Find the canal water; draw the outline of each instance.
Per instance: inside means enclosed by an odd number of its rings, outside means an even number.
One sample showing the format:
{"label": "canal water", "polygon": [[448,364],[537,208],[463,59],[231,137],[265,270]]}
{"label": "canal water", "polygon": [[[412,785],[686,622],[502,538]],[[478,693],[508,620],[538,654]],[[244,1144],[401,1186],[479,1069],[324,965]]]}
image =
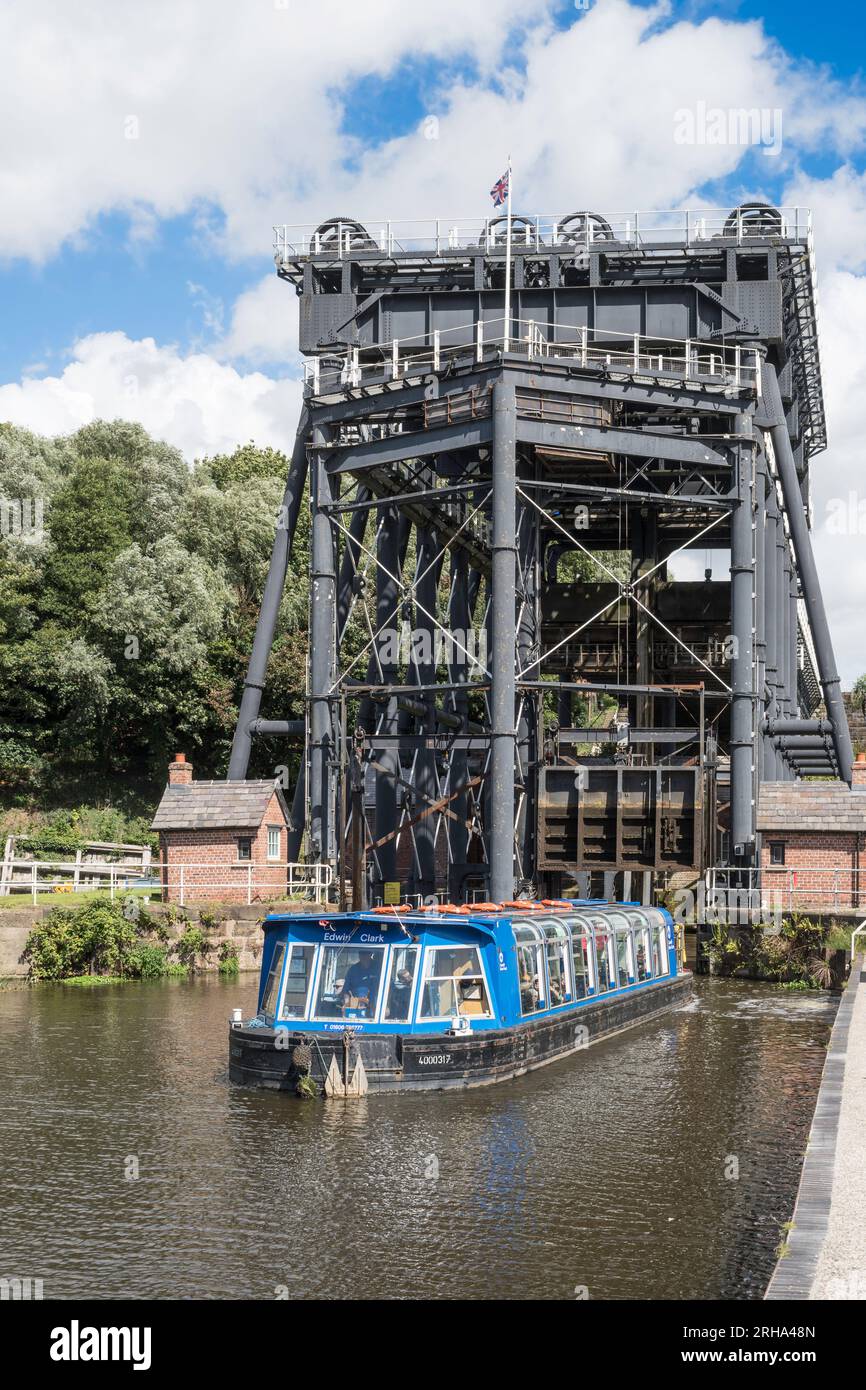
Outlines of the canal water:
{"label": "canal water", "polygon": [[11,986],[0,989],[0,1276],[43,1278],[45,1297],[298,1298],[760,1298],[771,1273],[781,1224],[790,1218],[836,1000],[745,982],[698,979],[695,999],[677,1011],[514,1082],[468,1092],[313,1102],[235,1088],[226,1080],[227,1020],[232,1006],[254,1012],[255,978],[230,983],[211,978],[95,989]]}

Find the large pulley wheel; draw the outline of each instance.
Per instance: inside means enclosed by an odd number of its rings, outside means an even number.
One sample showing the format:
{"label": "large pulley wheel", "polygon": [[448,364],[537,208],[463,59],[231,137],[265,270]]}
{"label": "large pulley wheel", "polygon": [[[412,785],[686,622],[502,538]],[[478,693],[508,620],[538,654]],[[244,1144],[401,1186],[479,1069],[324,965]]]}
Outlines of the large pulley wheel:
{"label": "large pulley wheel", "polygon": [[753,236],[781,235],[783,228],[782,214],[771,204],[752,202],[741,205],[729,214],[724,224],[723,236],[735,236],[741,227],[743,234]]}
{"label": "large pulley wheel", "polygon": [[584,245],[600,241],[614,241],[611,225],[599,214],[588,212],[575,212],[564,217],[558,224],[558,240],[567,244]]}
{"label": "large pulley wheel", "polygon": [[313,237],[314,245],[317,238],[321,253],[333,252],[338,253],[355,250],[376,249],[377,245],[364,226],[354,219],[347,217],[334,217],[323,222],[316,230]]}

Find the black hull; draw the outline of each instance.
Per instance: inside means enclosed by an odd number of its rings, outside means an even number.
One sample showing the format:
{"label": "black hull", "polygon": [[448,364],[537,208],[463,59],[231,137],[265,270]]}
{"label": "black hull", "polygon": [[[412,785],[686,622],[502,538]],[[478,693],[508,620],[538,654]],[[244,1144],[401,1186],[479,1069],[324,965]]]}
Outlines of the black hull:
{"label": "black hull", "polygon": [[[687,974],[568,1011],[565,1015],[530,1021],[512,1028],[479,1032],[464,1037],[441,1034],[428,1035],[356,1034],[352,1037],[349,1062],[353,1068],[360,1048],[371,1093],[466,1088],[507,1080],[571,1054],[686,1002],[692,995],[692,976]],[[333,1056],[341,1073],[344,1065],[342,1035],[231,1026],[229,1040],[229,1075],[233,1083],[294,1092],[304,1072],[298,1063],[310,1049],[310,1074],[321,1088]],[[294,1054],[301,1047],[305,1054],[300,1060]],[[282,1047],[274,1046],[280,1032]]]}

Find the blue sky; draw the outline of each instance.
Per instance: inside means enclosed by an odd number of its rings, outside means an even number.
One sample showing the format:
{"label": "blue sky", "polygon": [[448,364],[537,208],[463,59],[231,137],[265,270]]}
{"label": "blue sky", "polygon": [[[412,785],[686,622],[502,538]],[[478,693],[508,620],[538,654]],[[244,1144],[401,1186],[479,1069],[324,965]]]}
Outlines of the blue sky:
{"label": "blue sky", "polygon": [[[860,635],[866,567],[862,537],[831,535],[825,521],[833,499],[861,487],[861,442],[866,426],[866,151],[866,96],[862,75],[864,19],[853,2],[819,6],[800,0],[593,0],[587,9],[565,0],[414,0],[377,0],[375,25],[356,0],[330,0],[324,27],[317,9],[298,0],[151,0],[144,8],[93,0],[84,9],[59,0],[12,0],[0,10],[4,81],[0,92],[0,416],[45,433],[63,433],[98,415],[134,417],[193,457],[253,439],[285,448],[292,438],[299,399],[295,298],[272,271],[272,222],[317,222],[327,215],[482,217],[489,209],[487,190],[513,152],[517,208],[527,211],[652,209],[706,203],[727,207],[755,194],[813,208],[822,300],[822,347],[831,447],[813,468],[815,538],[831,613],[850,672],[866,668]],[[777,158],[755,148],[676,143],[676,112],[700,108],[780,110],[784,138]]]}
{"label": "blue sky", "polygon": [[[236,298],[270,271],[270,232],[263,222],[258,250],[237,255],[206,256],[202,252],[198,210],[160,220],[152,240],[129,248],[129,218],[117,212],[96,213],[80,239],[40,265],[23,256],[0,262],[0,298],[5,306],[4,331],[0,339],[0,381],[60,368],[68,345],[87,334],[121,329],[132,338],[151,337],[192,350],[214,336],[201,307],[202,293],[225,314]],[[457,82],[479,82],[479,62],[469,56],[447,61],[410,53],[385,74],[372,73],[333,86],[333,100],[342,110],[338,128],[359,144],[359,155],[411,131],[436,104],[437,95]],[[819,8],[803,0],[769,4],[766,0],[679,0],[661,25],[670,25],[683,16],[699,22],[711,16],[732,20],[756,20],[793,55],[830,66],[839,76],[854,77],[864,48],[854,37],[863,31],[862,10],[855,4],[838,3]],[[747,154],[734,175],[697,184],[697,191],[721,202],[737,200],[747,169],[756,169],[768,197],[780,197],[782,180],[758,154]],[[833,169],[835,155],[812,150],[802,156],[801,166],[818,175]],[[566,2],[552,8],[553,21],[561,30],[582,21],[582,13]],[[522,49],[506,45],[506,65],[522,70]],[[490,171],[495,175],[504,152],[491,150]],[[485,189],[479,188],[476,211],[486,210]],[[210,213],[219,221],[220,209],[215,203]],[[349,157],[344,166],[352,170],[357,160]]]}

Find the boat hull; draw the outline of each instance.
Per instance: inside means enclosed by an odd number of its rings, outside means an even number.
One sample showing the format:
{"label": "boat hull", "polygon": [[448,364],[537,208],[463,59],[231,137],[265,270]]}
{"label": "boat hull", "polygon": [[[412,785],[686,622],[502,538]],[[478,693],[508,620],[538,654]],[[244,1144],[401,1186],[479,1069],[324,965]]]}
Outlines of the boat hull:
{"label": "boat hull", "polygon": [[342,1034],[231,1025],[229,1040],[229,1077],[236,1084],[293,1092],[308,1073],[321,1089],[333,1057],[341,1074],[350,1074],[361,1055],[370,1093],[455,1089],[486,1085],[520,1076],[686,1003],[692,995],[693,981],[689,973],[580,1005],[561,1014],[528,1021],[508,1029],[480,1030],[465,1035],[441,1034],[395,1034],[358,1032],[348,1035],[348,1059]]}

